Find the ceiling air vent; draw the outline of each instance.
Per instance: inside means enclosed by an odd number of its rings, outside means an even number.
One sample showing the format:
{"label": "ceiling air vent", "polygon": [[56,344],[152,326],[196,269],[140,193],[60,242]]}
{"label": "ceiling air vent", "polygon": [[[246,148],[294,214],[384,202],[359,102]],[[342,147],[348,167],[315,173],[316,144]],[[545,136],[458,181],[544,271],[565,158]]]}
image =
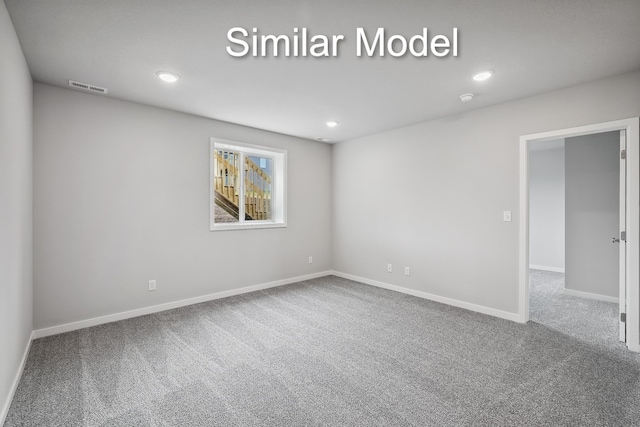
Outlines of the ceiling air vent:
{"label": "ceiling air vent", "polygon": [[108,93],[108,89],[97,86],[79,82],[71,80],[69,80],[69,86],[79,89],[95,93],[103,94],[107,94]]}

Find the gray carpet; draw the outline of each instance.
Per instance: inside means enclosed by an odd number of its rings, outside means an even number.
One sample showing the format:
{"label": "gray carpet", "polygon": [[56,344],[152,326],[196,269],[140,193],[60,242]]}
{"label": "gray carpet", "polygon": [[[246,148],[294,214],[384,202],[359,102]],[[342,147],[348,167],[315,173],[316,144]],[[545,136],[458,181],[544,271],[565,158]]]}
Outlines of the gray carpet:
{"label": "gray carpet", "polygon": [[594,345],[607,347],[612,350],[622,350],[626,347],[619,340],[619,328],[618,323],[619,309],[618,304],[564,295],[564,274],[537,270],[530,270],[530,320]]}
{"label": "gray carpet", "polygon": [[35,340],[5,426],[394,426],[533,425],[610,426],[637,425],[640,418],[640,358],[619,348],[597,345],[537,322],[522,325],[334,277],[328,277],[233,297]]}

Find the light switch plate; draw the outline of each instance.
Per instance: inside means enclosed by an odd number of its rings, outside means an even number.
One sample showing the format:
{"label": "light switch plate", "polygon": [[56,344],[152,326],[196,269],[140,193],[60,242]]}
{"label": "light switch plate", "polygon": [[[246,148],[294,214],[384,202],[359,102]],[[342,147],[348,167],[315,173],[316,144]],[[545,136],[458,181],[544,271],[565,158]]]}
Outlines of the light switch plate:
{"label": "light switch plate", "polygon": [[503,221],[506,222],[511,222],[512,220],[512,212],[510,211],[504,211],[503,214]]}

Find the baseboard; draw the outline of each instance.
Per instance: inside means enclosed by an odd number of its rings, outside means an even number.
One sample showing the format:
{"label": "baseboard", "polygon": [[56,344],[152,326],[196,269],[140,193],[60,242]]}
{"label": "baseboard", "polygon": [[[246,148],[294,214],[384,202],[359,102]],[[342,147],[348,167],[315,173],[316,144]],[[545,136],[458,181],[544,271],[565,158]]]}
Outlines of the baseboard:
{"label": "baseboard", "polygon": [[518,314],[499,310],[488,307],[453,299],[419,291],[390,284],[369,279],[332,270],[331,274],[336,276],[374,286],[403,293],[406,294],[468,310],[512,321],[519,322],[519,318]]}
{"label": "baseboard", "polygon": [[23,373],[32,342],[34,338],[34,333],[32,332],[29,338],[28,342],[21,360],[19,368],[14,378],[9,395],[4,403],[0,412],[0,426],[3,426],[9,411],[10,407],[12,401]]}
{"label": "baseboard", "polygon": [[561,273],[565,273],[565,269],[564,268],[554,267],[544,266],[534,265],[530,265],[529,268],[530,269],[546,271]]}
{"label": "baseboard", "polygon": [[45,337],[112,322],[173,309],[204,302],[265,289],[276,287],[330,275],[332,271],[325,271],[286,279],[215,293],[176,301],[113,314],[93,318],[80,321],[63,324],[36,330],[33,333],[33,339]]}
{"label": "baseboard", "polygon": [[599,294],[585,292],[568,289],[564,288],[564,294],[570,296],[578,297],[596,300],[615,303],[619,303],[619,298],[615,297],[607,296]]}

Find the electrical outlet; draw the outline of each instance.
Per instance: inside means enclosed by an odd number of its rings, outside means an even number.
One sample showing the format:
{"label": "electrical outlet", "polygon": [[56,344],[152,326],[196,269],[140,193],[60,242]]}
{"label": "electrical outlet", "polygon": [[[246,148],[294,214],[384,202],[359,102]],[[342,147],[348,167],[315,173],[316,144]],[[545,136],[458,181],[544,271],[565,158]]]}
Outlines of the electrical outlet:
{"label": "electrical outlet", "polygon": [[312,264],[313,262],[313,257],[311,256],[309,256],[308,261],[309,264]]}
{"label": "electrical outlet", "polygon": [[149,284],[148,289],[150,291],[155,291],[156,289],[156,280],[149,280]]}
{"label": "electrical outlet", "polygon": [[405,276],[409,276],[410,274],[410,269],[409,267],[405,267],[405,271],[404,272]]}
{"label": "electrical outlet", "polygon": [[387,266],[387,270],[390,274],[392,271],[392,264],[388,264]]}

